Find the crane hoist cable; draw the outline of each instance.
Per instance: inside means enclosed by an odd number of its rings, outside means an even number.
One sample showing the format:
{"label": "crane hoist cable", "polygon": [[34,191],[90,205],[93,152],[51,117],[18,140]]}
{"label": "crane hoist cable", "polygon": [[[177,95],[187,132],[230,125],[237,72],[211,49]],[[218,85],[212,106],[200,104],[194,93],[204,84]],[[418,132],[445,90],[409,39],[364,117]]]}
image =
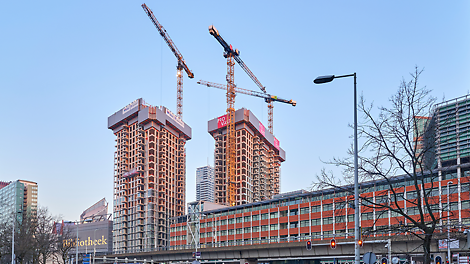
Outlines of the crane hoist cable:
{"label": "crane hoist cable", "polygon": [[166,31],[156,18],[150,8],[149,9],[145,3],[141,5],[141,6],[155,26],[177,59],[178,60],[177,71],[177,116],[182,120],[183,96],[183,86],[182,69],[186,72],[189,78],[194,78],[194,74],[188,67],[181,53],[176,46]]}

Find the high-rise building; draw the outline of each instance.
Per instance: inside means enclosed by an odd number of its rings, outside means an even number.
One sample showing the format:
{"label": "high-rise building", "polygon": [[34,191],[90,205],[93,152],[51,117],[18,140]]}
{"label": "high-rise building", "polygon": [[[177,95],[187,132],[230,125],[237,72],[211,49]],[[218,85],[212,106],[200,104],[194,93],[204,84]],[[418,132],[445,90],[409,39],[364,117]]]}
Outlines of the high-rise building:
{"label": "high-rise building", "polygon": [[196,169],[196,201],[201,201],[214,202],[215,198],[215,185],[214,168],[208,165],[208,166],[201,167]]}
{"label": "high-rise building", "polygon": [[[280,166],[281,162],[285,161],[285,152],[280,146],[279,142],[249,110],[243,108],[235,111],[236,149],[236,188],[237,192],[235,196],[237,205],[270,199],[280,192]],[[224,205],[228,205],[228,182],[226,170],[226,152],[227,116],[223,115],[208,122],[208,131],[215,140],[215,149],[214,153],[215,169],[215,202]]]}
{"label": "high-rise building", "polygon": [[10,182],[0,182],[0,223],[11,222],[15,214],[19,222],[22,220],[24,216],[29,215],[34,215],[37,211],[38,187],[37,183],[29,181],[21,180]]}
{"label": "high-rise building", "polygon": [[439,167],[445,167],[453,165],[458,165],[470,162],[470,95],[466,95],[461,97],[446,101],[436,105],[433,117],[433,122],[432,127],[435,131],[435,150],[437,163]]}
{"label": "high-rise building", "polygon": [[148,105],[140,98],[131,103],[108,118],[108,128],[112,130],[116,137],[116,150],[114,154],[114,160],[113,249],[114,253],[127,252],[135,252],[143,250],[162,249],[167,247],[169,239],[169,219],[185,214],[185,197],[186,161],[185,144],[191,137],[191,128],[165,107],[156,107]]}

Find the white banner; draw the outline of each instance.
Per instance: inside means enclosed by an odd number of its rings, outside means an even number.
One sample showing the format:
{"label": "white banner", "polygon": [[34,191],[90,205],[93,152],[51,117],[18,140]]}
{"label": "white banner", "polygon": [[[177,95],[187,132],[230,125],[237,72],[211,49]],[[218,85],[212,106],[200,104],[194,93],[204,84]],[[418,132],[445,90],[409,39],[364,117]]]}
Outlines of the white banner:
{"label": "white banner", "polygon": [[[460,248],[459,244],[459,240],[454,240],[450,239],[449,243],[449,247],[452,249],[456,249]],[[444,240],[439,240],[439,249],[447,249],[447,243],[448,245],[447,239],[442,239]]]}

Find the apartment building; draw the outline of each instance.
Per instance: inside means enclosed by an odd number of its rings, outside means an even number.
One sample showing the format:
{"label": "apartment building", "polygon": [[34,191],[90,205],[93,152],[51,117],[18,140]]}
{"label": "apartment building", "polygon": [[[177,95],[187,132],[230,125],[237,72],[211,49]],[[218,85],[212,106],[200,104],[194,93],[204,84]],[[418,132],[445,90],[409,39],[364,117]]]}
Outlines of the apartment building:
{"label": "apartment building", "polygon": [[146,104],[141,97],[126,106],[108,118],[108,128],[112,130],[116,138],[116,149],[114,153],[113,248],[114,253],[135,252],[146,250],[159,250],[167,248],[169,237],[169,218],[183,215],[185,211],[186,169],[186,158],[185,147],[186,141],[191,139],[191,128],[178,117],[165,107],[157,107]]}
{"label": "apartment building", "polygon": [[215,183],[214,168],[208,165],[208,166],[201,167],[196,169],[196,201],[201,201],[214,202],[215,198]]}
{"label": "apartment building", "polygon": [[[280,168],[281,162],[285,161],[285,152],[280,146],[279,140],[271,134],[250,110],[243,108],[235,111],[236,149],[236,188],[237,192],[235,197],[236,205],[251,203],[255,201],[261,201],[270,199],[280,192]],[[215,140],[214,160],[215,174],[215,202],[224,205],[228,205],[228,183],[226,167],[227,116],[223,115],[208,122],[208,131]]]}
{"label": "apartment building", "polygon": [[37,212],[38,196],[38,187],[37,183],[31,181],[21,180],[17,180],[10,182],[0,182],[0,223],[11,222],[14,216],[12,215],[16,215],[17,220],[20,221],[27,215],[33,215]]}

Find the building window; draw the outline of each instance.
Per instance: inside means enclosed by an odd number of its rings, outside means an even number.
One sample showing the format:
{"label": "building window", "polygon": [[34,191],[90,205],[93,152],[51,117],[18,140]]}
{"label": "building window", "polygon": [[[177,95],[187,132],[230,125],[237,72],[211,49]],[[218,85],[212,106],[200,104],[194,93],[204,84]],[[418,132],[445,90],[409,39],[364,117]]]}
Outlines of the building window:
{"label": "building window", "polygon": [[236,230],[236,234],[242,234],[243,230],[244,229],[239,228],[237,229]]}
{"label": "building window", "polygon": [[300,214],[308,214],[309,212],[309,207],[304,207],[300,209]]}
{"label": "building window", "polygon": [[323,207],[323,211],[329,211],[333,210],[333,204],[324,204]]}
{"label": "building window", "polygon": [[229,220],[228,218],[228,224],[234,224],[235,223],[235,219],[234,218],[230,218]]}
{"label": "building window", "polygon": [[362,213],[362,220],[373,220],[373,213],[371,212],[367,212],[369,213]]}
{"label": "building window", "polygon": [[327,218],[323,218],[323,225],[330,224],[334,223],[333,222],[333,217],[325,217]]}
{"label": "building window", "polygon": [[234,235],[234,229],[229,229],[228,232],[229,235]]}
{"label": "building window", "polygon": [[274,212],[270,214],[270,218],[273,219],[274,218],[278,218],[278,213],[276,212]]}
{"label": "building window", "polygon": [[319,218],[317,219],[313,219],[311,220],[312,224],[310,225],[315,226],[321,225],[321,219]]}
{"label": "building window", "polygon": [[258,221],[259,219],[259,215],[253,215],[252,217],[252,221]]}
{"label": "building window", "polygon": [[298,222],[297,221],[295,222],[290,222],[290,228],[297,228],[298,226]]}
{"label": "building window", "polygon": [[293,209],[292,211],[291,209],[289,215],[292,216],[298,215],[298,209]]}
{"label": "building window", "polygon": [[354,214],[350,214],[349,216],[348,214],[348,222],[354,222]]}
{"label": "building window", "polygon": [[261,227],[261,231],[268,231],[268,225],[262,225]]}
{"label": "building window", "polygon": [[308,227],[309,225],[309,220],[303,220],[305,221],[301,221],[300,224],[301,227]]}
{"label": "building window", "polygon": [[322,211],[321,210],[321,206],[319,205],[315,206],[312,206],[311,209],[312,214],[313,213]]}
{"label": "building window", "polygon": [[260,230],[259,226],[256,226],[252,227],[253,232],[259,232]]}
{"label": "building window", "polygon": [[288,227],[287,223],[280,223],[280,227],[279,228],[280,230],[285,229],[289,228]]}
{"label": "building window", "polygon": [[251,228],[250,227],[246,227],[245,229],[244,227],[244,233],[250,233],[251,232]]}
{"label": "building window", "polygon": [[273,231],[274,230],[278,230],[278,224],[271,224],[270,226],[270,230]]}
{"label": "building window", "polygon": [[337,223],[341,223],[345,222],[345,216],[343,215],[339,216],[335,216],[335,222]]}
{"label": "building window", "polygon": [[280,213],[280,217],[286,217],[288,215],[288,211],[287,210],[284,210],[279,212]]}
{"label": "building window", "polygon": [[388,218],[388,211],[376,211],[376,218],[379,219]]}
{"label": "building window", "polygon": [[261,215],[261,220],[264,220],[268,219],[269,216],[268,213],[265,213]]}
{"label": "building window", "polygon": [[237,219],[236,217],[236,223],[242,223],[242,217],[238,217]]}
{"label": "building window", "polygon": [[419,214],[419,210],[418,207],[411,207],[407,208],[407,214],[410,215],[414,215]]}
{"label": "building window", "polygon": [[251,217],[249,216],[245,216],[244,218],[244,222],[250,222],[251,221]]}

